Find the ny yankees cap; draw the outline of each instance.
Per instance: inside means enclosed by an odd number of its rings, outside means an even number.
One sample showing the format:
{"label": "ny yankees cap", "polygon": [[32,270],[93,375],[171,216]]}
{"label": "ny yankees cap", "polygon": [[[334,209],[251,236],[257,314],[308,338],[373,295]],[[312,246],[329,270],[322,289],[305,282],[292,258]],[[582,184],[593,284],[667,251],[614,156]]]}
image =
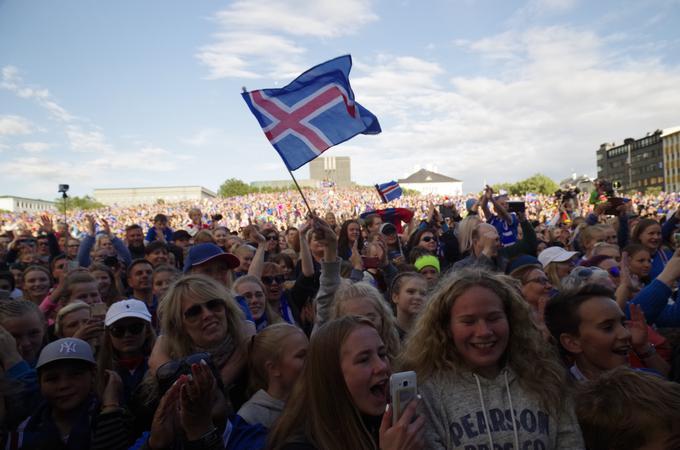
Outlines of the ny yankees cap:
{"label": "ny yankees cap", "polygon": [[55,341],[45,346],[42,350],[40,354],[35,368],[37,369],[49,363],[61,360],[80,360],[96,364],[91,346],[86,341],[76,338],[64,338]]}

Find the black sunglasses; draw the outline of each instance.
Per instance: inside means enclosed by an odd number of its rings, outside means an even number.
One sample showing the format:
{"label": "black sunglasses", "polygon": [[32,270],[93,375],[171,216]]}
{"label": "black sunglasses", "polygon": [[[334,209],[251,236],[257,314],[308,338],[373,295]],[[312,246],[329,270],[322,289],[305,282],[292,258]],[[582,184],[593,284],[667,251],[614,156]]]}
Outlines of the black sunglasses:
{"label": "black sunglasses", "polygon": [[201,359],[207,363],[221,387],[221,379],[212,361],[210,353],[203,352],[190,355],[182,359],[169,361],[159,366],[156,372],[156,377],[158,381],[161,395],[165,393],[180,376],[191,374],[191,366],[194,364],[200,364]]}
{"label": "black sunglasses", "polygon": [[112,336],[116,338],[120,338],[124,337],[127,332],[132,335],[139,335],[143,331],[145,327],[145,323],[141,322],[137,322],[126,326],[120,325],[114,325],[108,328],[108,329]]}
{"label": "black sunglasses", "polygon": [[183,314],[186,320],[193,320],[199,317],[204,309],[204,308],[211,312],[216,312],[220,311],[224,308],[225,304],[223,299],[213,299],[204,303],[196,304],[187,309]]}
{"label": "black sunglasses", "polygon": [[280,238],[278,236],[274,235],[273,235],[266,236],[265,240],[276,241]]}
{"label": "black sunglasses", "polygon": [[420,239],[425,242],[429,242],[434,240],[434,241],[438,240],[434,237],[430,236],[425,236]]}
{"label": "black sunglasses", "polygon": [[283,284],[285,281],[285,277],[282,275],[277,275],[275,276],[263,276],[262,275],[261,280],[264,284],[269,285],[276,281],[277,284]]}

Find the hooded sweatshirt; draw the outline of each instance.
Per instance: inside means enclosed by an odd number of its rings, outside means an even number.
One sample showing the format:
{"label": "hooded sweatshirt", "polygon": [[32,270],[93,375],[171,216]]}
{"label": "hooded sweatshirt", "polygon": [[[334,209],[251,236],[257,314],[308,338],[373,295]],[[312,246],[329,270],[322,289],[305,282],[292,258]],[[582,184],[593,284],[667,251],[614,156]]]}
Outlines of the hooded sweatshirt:
{"label": "hooded sweatshirt", "polygon": [[427,380],[420,386],[419,391],[423,398],[422,408],[425,415],[425,447],[431,450],[441,449],[482,450],[543,450],[560,449],[577,450],[585,448],[574,410],[570,406],[556,417],[541,408],[538,402],[521,387],[515,373],[506,367],[495,379],[488,379],[469,372],[460,374],[442,373]]}
{"label": "hooded sweatshirt", "polygon": [[249,424],[261,424],[266,428],[270,428],[282,412],[285,403],[281,400],[274,398],[264,390],[260,389],[240,408],[237,414]]}

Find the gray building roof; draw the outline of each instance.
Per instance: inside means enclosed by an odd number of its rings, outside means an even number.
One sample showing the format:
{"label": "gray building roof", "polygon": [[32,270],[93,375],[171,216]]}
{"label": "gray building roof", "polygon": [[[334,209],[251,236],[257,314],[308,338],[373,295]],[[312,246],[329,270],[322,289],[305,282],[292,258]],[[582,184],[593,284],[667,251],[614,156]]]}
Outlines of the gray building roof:
{"label": "gray building roof", "polygon": [[463,181],[443,175],[423,169],[422,169],[405,178],[397,180],[400,183],[431,183],[454,182],[459,182]]}

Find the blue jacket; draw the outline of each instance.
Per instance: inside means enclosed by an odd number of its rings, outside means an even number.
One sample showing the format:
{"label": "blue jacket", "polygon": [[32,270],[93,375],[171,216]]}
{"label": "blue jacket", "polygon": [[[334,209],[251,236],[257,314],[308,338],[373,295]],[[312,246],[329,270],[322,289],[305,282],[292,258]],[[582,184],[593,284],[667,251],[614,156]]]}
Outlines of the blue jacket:
{"label": "blue jacket", "polygon": [[[668,301],[672,294],[672,289],[662,282],[655,279],[648,285],[643,288],[630,302],[641,306],[648,324],[653,324],[659,327],[680,327],[680,303],[676,302],[670,305]],[[626,308],[626,315],[630,316],[628,308]]]}
{"label": "blue jacket", "polygon": [[[78,263],[81,267],[89,267],[91,263],[90,253],[96,241],[95,236],[87,235],[82,241],[79,248],[77,257]],[[118,256],[128,267],[132,259],[130,251],[122,240],[112,235],[111,240],[112,244],[117,253]]]}

